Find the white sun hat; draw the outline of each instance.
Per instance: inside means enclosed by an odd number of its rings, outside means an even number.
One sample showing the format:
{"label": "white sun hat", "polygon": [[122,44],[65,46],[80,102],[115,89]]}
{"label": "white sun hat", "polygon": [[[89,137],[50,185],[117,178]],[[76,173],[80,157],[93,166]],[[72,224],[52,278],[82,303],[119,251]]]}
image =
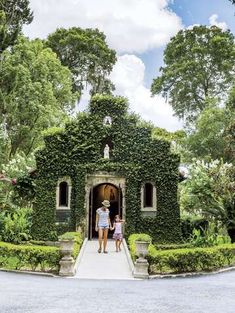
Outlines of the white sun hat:
{"label": "white sun hat", "polygon": [[105,200],[101,203],[106,207],[109,207],[110,205],[110,204],[109,200]]}

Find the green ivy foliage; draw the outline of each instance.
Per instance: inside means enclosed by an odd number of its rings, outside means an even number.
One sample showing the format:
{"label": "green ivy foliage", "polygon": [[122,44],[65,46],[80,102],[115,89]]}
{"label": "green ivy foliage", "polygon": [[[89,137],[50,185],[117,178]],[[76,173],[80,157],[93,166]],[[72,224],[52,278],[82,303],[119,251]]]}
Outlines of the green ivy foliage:
{"label": "green ivy foliage", "polygon": [[[126,208],[126,235],[136,232],[148,232],[157,242],[164,243],[180,242],[181,237],[179,208],[177,201],[178,169],[179,157],[170,152],[170,144],[163,140],[151,138],[151,127],[141,127],[136,115],[128,113],[128,106],[126,98],[96,95],[91,100],[88,112],[78,115],[77,119],[67,124],[64,131],[45,136],[45,147],[37,155],[36,202],[34,209],[33,228],[33,236],[37,239],[50,239],[55,235],[56,209],[56,188],[59,177],[69,176],[72,182],[70,229],[79,226],[83,227],[86,214],[84,206],[85,198],[85,185],[86,175],[101,171],[115,174],[126,178],[126,192],[125,196]],[[141,185],[148,181],[155,182],[157,190],[157,211],[155,217],[145,217],[141,211]],[[103,159],[103,150],[106,142],[112,142],[112,147],[109,159]],[[103,125],[104,116],[112,117],[112,126]]]}

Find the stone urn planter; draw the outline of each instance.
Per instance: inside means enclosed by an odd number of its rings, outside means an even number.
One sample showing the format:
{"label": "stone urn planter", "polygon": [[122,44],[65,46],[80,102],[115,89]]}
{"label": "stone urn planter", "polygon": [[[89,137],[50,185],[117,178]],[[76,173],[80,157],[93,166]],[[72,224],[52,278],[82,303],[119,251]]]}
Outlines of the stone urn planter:
{"label": "stone urn planter", "polygon": [[138,254],[139,258],[144,258],[144,260],[147,255],[148,253],[148,248],[150,244],[150,242],[144,241],[140,241],[139,240],[135,241],[135,243],[137,252],[137,256]]}
{"label": "stone urn planter", "polygon": [[62,276],[75,276],[74,265],[75,262],[72,256],[74,241],[73,239],[60,239],[59,242],[60,246],[60,250],[62,257],[62,258],[59,263],[60,264],[60,268],[59,275]]}
{"label": "stone urn planter", "polygon": [[135,262],[134,275],[135,278],[140,278],[144,279],[149,278],[149,275],[148,270],[149,264],[147,260],[145,259],[148,253],[148,248],[151,242],[149,241],[136,240],[135,242],[138,258]]}

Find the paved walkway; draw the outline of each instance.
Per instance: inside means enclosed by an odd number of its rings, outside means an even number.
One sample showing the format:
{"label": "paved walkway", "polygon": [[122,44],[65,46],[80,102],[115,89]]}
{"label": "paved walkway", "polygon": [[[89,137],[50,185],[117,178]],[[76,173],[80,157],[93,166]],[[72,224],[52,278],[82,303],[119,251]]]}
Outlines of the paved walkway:
{"label": "paved walkway", "polygon": [[91,241],[87,241],[84,252],[81,259],[80,264],[78,264],[76,275],[75,278],[88,279],[133,279],[131,271],[129,267],[128,261],[123,245],[121,252],[115,252],[115,242],[110,240],[107,246],[108,254],[100,253],[97,252],[98,248],[98,240],[93,240]]}

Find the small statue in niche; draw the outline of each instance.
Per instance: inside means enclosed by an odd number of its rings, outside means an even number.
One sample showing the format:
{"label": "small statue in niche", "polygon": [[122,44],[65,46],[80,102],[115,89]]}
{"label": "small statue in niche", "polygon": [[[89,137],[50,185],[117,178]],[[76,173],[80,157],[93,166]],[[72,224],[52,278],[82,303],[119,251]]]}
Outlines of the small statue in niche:
{"label": "small statue in niche", "polygon": [[110,149],[108,144],[106,144],[104,150],[104,159],[109,159],[109,155]]}
{"label": "small statue in niche", "polygon": [[112,124],[112,120],[110,116],[105,116],[104,120],[103,121],[103,125],[107,126],[111,126]]}

